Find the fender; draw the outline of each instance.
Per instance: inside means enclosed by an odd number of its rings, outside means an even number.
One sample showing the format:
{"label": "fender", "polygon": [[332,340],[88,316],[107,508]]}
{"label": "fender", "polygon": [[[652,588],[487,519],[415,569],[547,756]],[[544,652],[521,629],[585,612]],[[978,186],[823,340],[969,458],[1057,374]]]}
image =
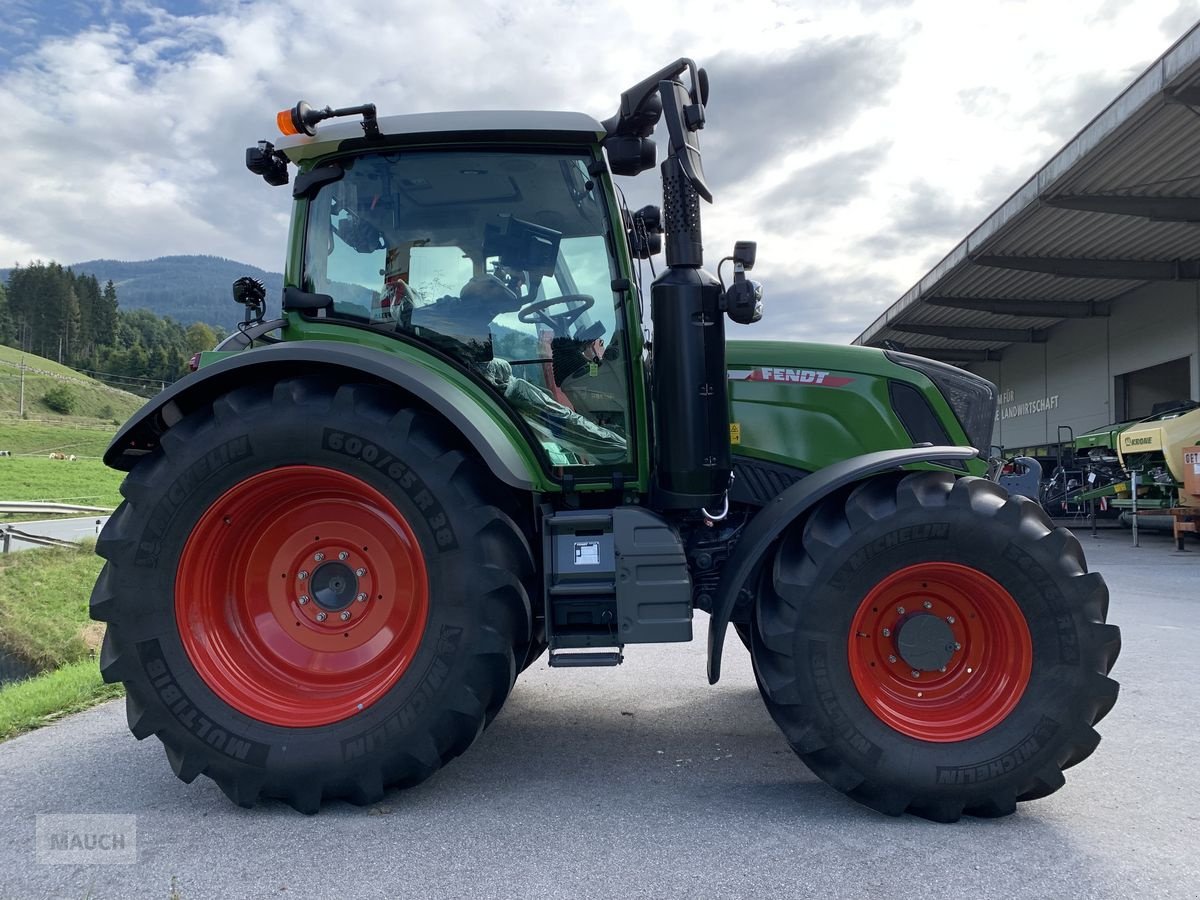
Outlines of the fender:
{"label": "fender", "polygon": [[222,359],[186,376],[147,402],[117,433],[102,457],[106,466],[128,472],[138,460],[156,446],[161,435],[177,423],[184,415],[220,394],[267,377],[306,374],[331,370],[366,376],[392,385],[431,406],[463,435],[500,481],[522,490],[534,490],[535,478],[513,439],[494,417],[506,415],[497,408],[493,412],[447,379],[432,376],[428,369],[409,359],[364,346],[334,341],[298,341],[272,344]]}
{"label": "fender", "polygon": [[760,510],[749,522],[725,565],[714,599],[708,638],[708,677],[711,685],[719,680],[725,636],[736,601],[761,566],[767,553],[788,526],[827,496],[842,488],[869,476],[896,469],[907,464],[968,460],[978,455],[974,447],[949,446],[925,446],[872,452],[849,458],[821,469],[793,484]]}

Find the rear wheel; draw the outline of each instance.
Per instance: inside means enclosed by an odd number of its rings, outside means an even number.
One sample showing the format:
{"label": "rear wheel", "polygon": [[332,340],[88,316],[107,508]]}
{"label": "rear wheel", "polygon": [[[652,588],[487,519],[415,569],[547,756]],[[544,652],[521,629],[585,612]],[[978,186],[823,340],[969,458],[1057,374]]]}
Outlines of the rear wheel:
{"label": "rear wheel", "polygon": [[92,595],[92,615],[109,623],[101,660],[105,680],[125,682],[129,723],[136,737],[159,736],[175,773],[186,782],[206,773],[238,804],[248,805],[260,796],[281,798],[301,811],[314,812],[325,798],[344,797],[361,804],[377,801],[387,785],[415,785],[467,748],[500,709],[529,650],[531,622],[528,589],[534,567],[529,546],[477,458],[455,447],[455,436],[433,415],[404,407],[387,391],[372,385],[342,385],[308,376],[235,391],[188,415],[164,435],[161,447],[137,465],[121,489],[126,499],[107,525],[96,548],[108,561]]}
{"label": "rear wheel", "polygon": [[1101,576],[1087,572],[1080,545],[1067,530],[1054,528],[1034,502],[1008,494],[988,480],[934,473],[872,479],[827,502],[785,534],[758,597],[751,645],[755,669],[767,706],[795,750],[817,775],[853,798],[888,814],[912,813],[948,822],[964,813],[991,816],[1012,812],[1017,801],[1047,796],[1064,783],[1062,770],[1088,757],[1100,739],[1093,727],[1115,703],[1118,685],[1107,676],[1120,648],[1119,630],[1104,623],[1109,597]]}

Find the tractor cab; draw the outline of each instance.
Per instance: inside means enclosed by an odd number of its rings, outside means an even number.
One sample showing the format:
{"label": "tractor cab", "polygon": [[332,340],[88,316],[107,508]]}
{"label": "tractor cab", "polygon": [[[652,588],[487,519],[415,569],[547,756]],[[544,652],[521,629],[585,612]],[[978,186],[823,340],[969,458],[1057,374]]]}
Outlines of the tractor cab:
{"label": "tractor cab", "polygon": [[[247,167],[274,186],[289,183],[289,165],[296,166],[292,239],[284,297],[285,341],[329,338],[309,326],[347,326],[395,338],[387,351],[446,361],[488,389],[535,449],[552,488],[564,485],[599,491],[631,483],[654,491],[656,506],[699,510],[727,502],[731,476],[723,314],[747,324],[761,316],[761,288],[744,276],[754,261],[753,243],[735,248],[733,283],[728,289],[703,269],[699,202],[712,199],[703,171],[697,133],[703,127],[708,78],[691,60],[680,59],[624,92],[618,113],[603,123],[577,112],[464,112],[376,117],[374,105],[318,110],[303,102],[276,117],[283,138],[247,149]],[[611,175],[638,175],[658,163],[653,130],[664,119],[671,143],[662,167],[664,207],[629,212],[618,198]],[[666,268],[651,290],[656,349],[652,380],[643,340],[642,289],[631,261],[662,250],[665,236]],[[669,422],[636,421],[647,410]]]}
{"label": "tractor cab", "polygon": [[588,144],[573,151],[542,146],[368,151],[321,164],[309,170],[299,282],[301,315],[380,332],[444,357],[482,379],[528,425],[552,466],[622,466],[630,462],[630,408],[629,325],[622,295],[612,287],[622,270],[611,231],[610,201],[588,169],[597,163]]}

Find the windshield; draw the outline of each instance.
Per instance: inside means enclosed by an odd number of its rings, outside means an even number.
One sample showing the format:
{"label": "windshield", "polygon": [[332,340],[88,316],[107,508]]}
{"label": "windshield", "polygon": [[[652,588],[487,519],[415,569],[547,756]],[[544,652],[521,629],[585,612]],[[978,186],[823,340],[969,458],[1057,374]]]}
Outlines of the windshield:
{"label": "windshield", "polygon": [[590,156],[549,153],[409,151],[368,154],[341,162],[345,176],[321,187],[308,208],[303,289],[333,297],[331,316],[428,343],[477,372],[532,427],[553,466],[619,465],[629,461],[628,385],[623,316],[611,285],[618,272],[612,256],[604,198],[587,170]]}

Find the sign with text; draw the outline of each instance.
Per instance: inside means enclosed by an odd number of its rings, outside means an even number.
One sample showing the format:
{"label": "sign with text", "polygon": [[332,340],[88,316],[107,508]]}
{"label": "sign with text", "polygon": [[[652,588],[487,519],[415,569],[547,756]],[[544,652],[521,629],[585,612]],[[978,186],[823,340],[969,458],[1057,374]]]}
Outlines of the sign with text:
{"label": "sign with text", "polygon": [[1000,392],[995,418],[997,422],[1030,414],[1044,412],[1058,408],[1060,395],[1056,394],[1022,402],[1016,402],[1016,396],[1012,390]]}

